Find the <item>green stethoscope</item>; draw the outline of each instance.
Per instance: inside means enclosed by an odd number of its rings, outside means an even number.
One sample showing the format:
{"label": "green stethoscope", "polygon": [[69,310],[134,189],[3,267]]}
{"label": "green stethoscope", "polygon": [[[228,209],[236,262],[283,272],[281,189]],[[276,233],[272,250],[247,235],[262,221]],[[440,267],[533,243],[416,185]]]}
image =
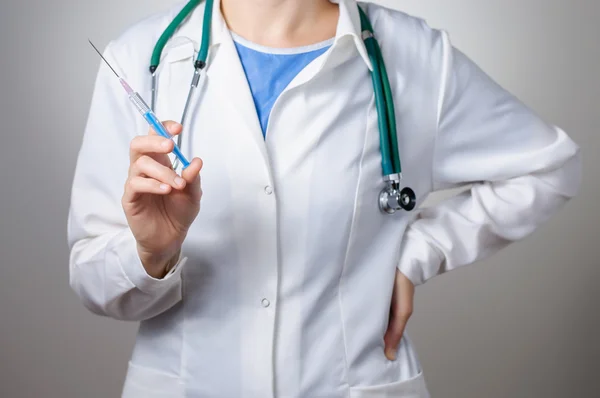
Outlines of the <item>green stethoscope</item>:
{"label": "green stethoscope", "polygon": [[[378,115],[378,123],[382,161],[383,178],[386,185],[379,195],[379,206],[382,212],[392,214],[401,209],[409,211],[414,209],[416,202],[416,195],[410,187],[399,188],[402,174],[396,127],[395,113],[391,89],[380,47],[374,37],[373,29],[365,13],[359,5],[362,35],[373,69],[371,73]],[[151,109],[155,109],[156,100],[157,72],[162,52],[166,44],[181,24],[203,0],[190,0],[177,15],[160,37],[154,49],[151,60],[150,71],[152,78],[152,86]],[[194,65],[195,70],[184,109],[181,122],[182,126],[186,119],[193,95],[198,86],[203,70],[206,66],[210,36],[213,5],[213,0],[206,0],[203,23],[201,47]],[[177,144],[181,148],[181,135],[179,135]]]}

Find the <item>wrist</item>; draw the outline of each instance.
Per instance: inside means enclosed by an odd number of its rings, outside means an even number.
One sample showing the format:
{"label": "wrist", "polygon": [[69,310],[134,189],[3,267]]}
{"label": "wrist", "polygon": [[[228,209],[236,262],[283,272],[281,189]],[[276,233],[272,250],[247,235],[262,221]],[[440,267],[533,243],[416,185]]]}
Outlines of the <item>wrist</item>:
{"label": "wrist", "polygon": [[138,253],[143,266],[148,274],[150,276],[156,279],[163,279],[168,273],[177,263],[182,249],[178,249],[175,251],[163,252],[159,253],[147,251],[138,246]]}

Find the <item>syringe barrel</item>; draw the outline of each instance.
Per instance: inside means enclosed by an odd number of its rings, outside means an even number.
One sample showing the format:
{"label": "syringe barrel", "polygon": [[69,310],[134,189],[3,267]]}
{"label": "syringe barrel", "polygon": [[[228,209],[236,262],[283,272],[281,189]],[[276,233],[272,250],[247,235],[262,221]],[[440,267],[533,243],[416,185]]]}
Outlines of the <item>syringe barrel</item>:
{"label": "syringe barrel", "polygon": [[135,93],[129,95],[129,97],[130,101],[134,104],[136,108],[141,115],[144,115],[150,111],[150,108],[141,97],[139,94]]}
{"label": "syringe barrel", "polygon": [[[173,137],[169,133],[162,123],[158,119],[154,113],[141,97],[138,93],[133,93],[128,96],[135,107],[146,120],[156,133],[165,138],[172,139]],[[188,167],[190,163],[181,152],[179,148],[175,144],[173,152],[182,164],[184,169]]]}
{"label": "syringe barrel", "polygon": [[[158,119],[154,113],[149,109],[144,115],[144,117],[148,123],[153,129],[158,134],[165,138],[172,139],[172,137],[162,123]],[[173,152],[182,164],[184,169],[188,167],[190,163],[185,157],[180,150],[176,144],[173,150]]]}
{"label": "syringe barrel", "polygon": [[144,114],[144,117],[148,123],[153,129],[159,135],[165,138],[172,139],[172,137],[164,126],[158,119],[154,114],[154,113],[149,111]]}

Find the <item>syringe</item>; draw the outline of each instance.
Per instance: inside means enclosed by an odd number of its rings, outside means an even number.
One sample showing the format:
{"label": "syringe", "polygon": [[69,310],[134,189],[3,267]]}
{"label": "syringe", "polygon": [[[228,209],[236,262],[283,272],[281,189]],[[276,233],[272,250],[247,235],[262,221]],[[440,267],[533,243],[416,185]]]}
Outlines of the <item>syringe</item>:
{"label": "syringe", "polygon": [[[88,39],[89,42],[103,60],[118,78],[120,83],[127,93],[131,101],[139,112],[153,129],[160,135],[171,140],[172,137],[150,108],[137,92],[134,91],[124,79],[120,77],[110,64],[92,42]],[[175,143],[173,152],[181,163],[184,169],[189,166],[189,162],[181,152],[178,146]]]}

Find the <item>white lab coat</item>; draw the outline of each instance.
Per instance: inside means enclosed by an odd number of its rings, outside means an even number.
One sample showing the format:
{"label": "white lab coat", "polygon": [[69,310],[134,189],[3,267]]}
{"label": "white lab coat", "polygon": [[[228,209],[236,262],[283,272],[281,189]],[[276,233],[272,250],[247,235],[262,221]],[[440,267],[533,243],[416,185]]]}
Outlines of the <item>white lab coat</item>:
{"label": "white lab coat", "polygon": [[[354,0],[341,0],[338,29],[333,47],[303,70],[276,100],[264,140],[245,76],[228,30],[215,2],[207,77],[192,106],[192,116],[183,136],[183,153],[203,158],[201,210],[184,243],[182,260],[170,275],[159,281],[146,274],[137,255],[135,241],[127,225],[120,201],[129,166],[129,144],[133,136],[147,134],[148,126],[137,113],[107,67],[100,68],[74,180],[69,223],[70,283],[87,308],[97,314],[141,323],[123,391],[123,397],[324,398],[429,397],[422,370],[408,338],[401,340],[396,361],[387,361],[383,349],[394,278],[397,267],[417,285],[441,273],[470,264],[531,233],[577,193],[580,182],[579,148],[561,129],[548,124],[486,76],[472,61],[451,46],[446,32],[433,29],[420,19],[374,5],[365,5],[384,54],[394,94],[405,185],[414,188],[420,205],[433,191],[473,183],[473,188],[432,208],[384,216],[378,208],[378,195],[383,186],[376,111],[367,55],[361,37],[359,17]],[[165,49],[159,71],[157,114],[162,119],[179,120],[192,76],[195,55],[201,35],[203,4],[184,24]],[[142,96],[150,100],[149,57],[159,36],[182,5],[136,24],[106,48],[106,57]]]}

